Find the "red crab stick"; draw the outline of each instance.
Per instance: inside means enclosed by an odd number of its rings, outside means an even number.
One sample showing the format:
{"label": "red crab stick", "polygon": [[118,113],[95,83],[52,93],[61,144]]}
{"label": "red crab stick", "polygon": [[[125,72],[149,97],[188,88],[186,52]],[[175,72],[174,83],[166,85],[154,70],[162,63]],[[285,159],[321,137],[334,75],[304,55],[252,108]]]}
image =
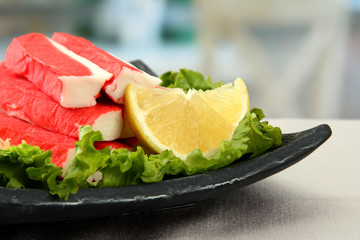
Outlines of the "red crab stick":
{"label": "red crab stick", "polygon": [[72,160],[75,154],[75,145],[74,145],[77,140],[74,138],[57,133],[54,133],[23,121],[7,115],[3,113],[0,113],[0,138],[5,139],[10,139],[10,143],[13,145],[21,144],[24,139],[28,144],[38,146],[44,150],[51,150],[52,154],[52,162],[58,166],[62,167],[67,160],[70,161]]}
{"label": "red crab stick", "polygon": [[31,33],[13,39],[6,52],[5,63],[7,67],[18,74],[23,75],[37,87],[50,96],[64,107],[71,108],[87,107],[96,105],[96,98],[100,95],[100,91],[107,80],[111,78],[112,74],[102,69],[95,64],[84,58],[77,55],[63,46],[53,41],[44,35],[37,33]]}
{"label": "red crab stick", "polygon": [[37,126],[56,132],[70,136],[74,138],[78,138],[78,132],[80,127],[84,125],[88,125],[92,126],[94,130],[99,130],[102,134],[105,140],[113,140],[119,138],[123,129],[123,122],[122,109],[118,106],[98,103],[97,105],[90,107],[73,109],[65,108],[60,105],[51,98],[38,89],[30,82],[23,77],[15,74],[6,68],[0,62],[0,111],[31,123]]}
{"label": "red crab stick", "polygon": [[107,71],[113,74],[113,77],[105,84],[104,88],[107,95],[116,103],[123,103],[124,99],[125,89],[129,83],[135,83],[150,87],[158,85],[161,81],[160,79],[152,76],[138,69],[125,61],[119,59],[107,52],[97,47],[92,43],[89,40],[66,33],[54,33],[52,40],[59,43],[79,55],[93,62]]}
{"label": "red crab stick", "polygon": [[[0,113],[0,139],[10,139],[10,143],[13,145],[21,144],[23,140],[30,145],[38,146],[44,150],[50,150],[52,153],[52,162],[58,166],[63,167],[65,173],[66,168],[75,156],[75,143],[77,139],[61,134],[52,132],[42,128],[33,125],[21,120],[2,113]],[[131,148],[124,144],[114,141],[103,141],[99,142],[95,142],[94,146],[98,149],[102,149],[108,146],[113,149],[125,148],[131,150]]]}

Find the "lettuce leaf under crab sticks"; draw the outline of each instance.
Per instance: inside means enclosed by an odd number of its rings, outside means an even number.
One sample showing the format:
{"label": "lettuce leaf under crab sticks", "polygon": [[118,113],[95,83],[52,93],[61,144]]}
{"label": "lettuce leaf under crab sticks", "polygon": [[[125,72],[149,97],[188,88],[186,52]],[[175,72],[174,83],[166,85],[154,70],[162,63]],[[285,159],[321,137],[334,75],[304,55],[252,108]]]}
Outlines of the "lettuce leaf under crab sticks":
{"label": "lettuce leaf under crab sticks", "polygon": [[[94,143],[103,139],[101,133],[98,131],[93,131],[92,126],[82,126],[79,132],[79,141],[75,142],[76,150],[75,157],[70,164],[65,173],[62,181],[57,185],[51,185],[49,188],[50,194],[58,196],[67,200],[70,194],[76,193],[80,188],[97,187],[114,187],[138,184],[140,179],[139,177],[144,170],[144,162],[147,157],[140,146],[135,153],[124,148],[111,150],[109,146],[99,150],[94,147]],[[103,173],[100,182],[88,182],[89,177],[97,173]]]}
{"label": "lettuce leaf under crab sticks", "polygon": [[94,146],[94,142],[103,140],[102,134],[98,131],[93,131],[91,126],[86,126],[80,127],[79,136],[80,140],[75,143],[76,150],[75,151],[75,156],[66,171],[64,177],[62,181],[59,185],[54,185],[50,186],[50,194],[57,195],[61,198],[68,199],[69,193],[76,193],[79,188],[84,188],[88,187],[87,179],[92,175],[96,173],[101,168],[105,167],[106,162],[110,157],[110,147],[107,147],[101,150],[97,150]]}
{"label": "lettuce leaf under crab sticks", "polygon": [[8,149],[0,150],[0,186],[11,188],[48,188],[51,186],[56,186],[58,177],[60,177],[62,173],[62,168],[57,166],[51,162],[51,156],[52,154],[49,150],[45,151],[36,146],[29,145],[25,142],[16,146],[10,146]]}

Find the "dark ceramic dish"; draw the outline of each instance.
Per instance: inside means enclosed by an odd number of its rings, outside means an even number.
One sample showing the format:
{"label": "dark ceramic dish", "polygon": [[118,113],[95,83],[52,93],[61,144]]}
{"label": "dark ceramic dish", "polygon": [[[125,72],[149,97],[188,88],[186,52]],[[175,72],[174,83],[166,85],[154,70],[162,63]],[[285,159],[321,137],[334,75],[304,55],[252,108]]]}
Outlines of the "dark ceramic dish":
{"label": "dark ceramic dish", "polygon": [[158,183],[114,188],[92,189],[84,189],[75,194],[70,196],[68,201],[61,200],[50,195],[46,190],[34,189],[14,189],[0,188],[0,224],[11,224],[44,222],[63,221],[96,218],[177,207],[199,202],[206,199],[212,198],[229,191],[249,185],[279,172],[303,159],[317,148],[331,136],[331,128],[324,124],[305,131],[291,134],[284,134],[282,146],[267,152],[260,156],[252,159],[241,159],[230,165],[218,170],[202,174],[171,179]]}
{"label": "dark ceramic dish", "polygon": [[[0,188],[0,224],[38,223],[43,222],[68,221],[104,217],[163,209],[179,207],[199,202],[206,199],[212,198],[234,189],[243,187],[268,177],[300,161],[312,152],[331,136],[331,128],[324,124],[301,132],[289,134],[284,134],[283,142],[281,146],[253,159],[241,159],[228,166],[218,170],[202,174],[170,179],[158,183],[114,188],[90,189],[83,189],[70,196],[68,202],[49,195],[47,190],[35,189],[14,189]],[[141,69],[151,71],[140,61],[134,61],[134,65]]]}

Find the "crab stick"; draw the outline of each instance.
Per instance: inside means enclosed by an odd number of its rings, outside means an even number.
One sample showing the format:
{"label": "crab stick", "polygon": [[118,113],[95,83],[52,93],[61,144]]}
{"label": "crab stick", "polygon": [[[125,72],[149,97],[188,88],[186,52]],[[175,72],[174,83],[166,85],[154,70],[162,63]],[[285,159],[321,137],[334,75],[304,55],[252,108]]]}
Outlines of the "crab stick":
{"label": "crab stick", "polygon": [[84,125],[90,125],[95,130],[99,130],[102,134],[105,140],[113,140],[119,138],[123,129],[123,113],[121,107],[110,104],[105,104],[99,103],[93,107],[71,109],[63,107],[24,78],[24,77],[14,74],[0,63],[0,111],[31,123],[37,126],[75,138],[78,138],[78,132],[80,127]]}
{"label": "crab stick", "polygon": [[150,87],[155,86],[161,83],[161,79],[150,75],[138,69],[129,63],[122,60],[99,48],[87,39],[71,35],[71,34],[57,32],[53,34],[52,38],[55,42],[59,43],[77,54],[93,62],[105,70],[113,74],[113,77],[104,85],[104,89],[107,95],[115,102],[121,104],[124,102],[124,96],[126,88],[129,83],[134,83]]}
{"label": "crab stick", "polygon": [[107,80],[111,78],[112,74],[104,70],[90,61],[72,52],[65,47],[42,34],[38,33],[30,33],[13,39],[6,52],[5,61],[5,65],[14,72],[25,77],[45,93],[50,96],[64,107],[69,108],[74,108],[94,106],[102,88]]}
{"label": "crab stick", "polygon": [[10,139],[10,143],[13,145],[21,144],[23,140],[27,143],[31,145],[39,146],[42,150],[51,150],[52,154],[52,162],[58,166],[62,167],[65,162],[73,159],[75,152],[75,142],[78,141],[74,138],[57,133],[54,133],[23,121],[7,115],[3,113],[0,113],[0,138],[5,139]]}

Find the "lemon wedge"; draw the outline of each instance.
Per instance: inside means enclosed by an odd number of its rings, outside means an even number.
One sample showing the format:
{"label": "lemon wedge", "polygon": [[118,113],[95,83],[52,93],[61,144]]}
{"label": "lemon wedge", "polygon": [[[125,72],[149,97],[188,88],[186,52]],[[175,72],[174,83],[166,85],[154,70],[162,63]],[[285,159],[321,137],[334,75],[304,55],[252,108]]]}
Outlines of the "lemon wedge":
{"label": "lemon wedge", "polygon": [[206,157],[211,157],[219,151],[220,142],[224,140],[230,140],[234,130],[249,109],[249,97],[246,85],[242,79],[238,78],[232,83],[226,84],[216,89],[204,91],[200,90],[190,90],[186,93],[181,89],[177,88],[147,87],[131,84],[127,87],[125,95],[125,117],[131,130],[145,148],[155,153],[159,153],[167,149],[172,150],[175,155],[183,159],[194,149],[200,149]]}

